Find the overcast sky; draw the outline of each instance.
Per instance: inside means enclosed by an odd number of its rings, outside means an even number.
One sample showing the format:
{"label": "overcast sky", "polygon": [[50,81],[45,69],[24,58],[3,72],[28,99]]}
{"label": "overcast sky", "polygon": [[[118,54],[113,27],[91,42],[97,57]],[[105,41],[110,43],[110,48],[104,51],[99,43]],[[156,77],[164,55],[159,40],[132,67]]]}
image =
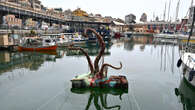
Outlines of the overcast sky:
{"label": "overcast sky", "polygon": [[[103,15],[104,16],[112,16],[112,17],[124,19],[125,15],[132,13],[136,15],[138,21],[140,18],[141,14],[145,12],[148,16],[149,21],[150,20],[153,19],[153,15],[158,16],[163,19],[163,15],[165,7],[165,3],[167,3],[167,16],[168,14],[168,5],[170,0],[41,0],[43,5],[48,7],[49,8],[58,8],[60,7],[64,9],[64,10],[69,9],[73,10],[79,7],[80,8],[86,11],[88,12],[86,13],[92,13],[96,14],[98,13]],[[179,18],[186,16],[186,15],[191,3],[191,0],[180,0],[180,7],[179,14]],[[175,19],[176,7],[178,0],[171,0],[171,6],[170,15],[172,19]]]}

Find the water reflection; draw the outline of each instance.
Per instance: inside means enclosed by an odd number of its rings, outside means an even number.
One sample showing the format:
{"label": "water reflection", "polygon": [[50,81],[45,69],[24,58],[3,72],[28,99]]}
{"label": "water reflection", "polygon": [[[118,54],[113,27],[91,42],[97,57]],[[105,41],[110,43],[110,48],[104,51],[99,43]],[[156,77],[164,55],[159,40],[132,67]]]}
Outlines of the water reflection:
{"label": "water reflection", "polygon": [[[154,55],[160,59],[160,70],[162,71],[166,71],[168,67],[169,68],[170,68],[172,73],[174,73],[175,59],[176,54],[180,52],[179,51],[177,44],[176,46],[177,40],[173,39],[167,39],[157,38],[145,36],[133,36],[131,40],[123,41],[124,43],[124,48],[125,50],[134,51],[136,45],[137,47],[138,45],[140,53],[141,52],[148,51],[149,47],[150,49],[150,54],[152,55]],[[153,57],[155,56],[151,56]]]}
{"label": "water reflection", "polygon": [[[85,50],[88,54],[90,56],[95,56],[99,53],[100,47],[97,45],[88,44],[84,46],[82,46],[83,50],[84,48]],[[82,52],[79,50],[67,50],[66,56],[84,56]],[[110,51],[109,51],[112,45],[106,45],[105,52],[104,50],[104,55],[109,56],[111,54]]]}
{"label": "water reflection", "polygon": [[136,37],[132,37],[130,40],[124,41],[124,47],[127,51],[128,50],[132,51],[134,49],[134,45],[137,44],[141,44],[140,47],[140,51],[144,51],[145,47],[145,45],[150,44],[154,43],[153,42],[154,37],[153,39],[153,37],[141,36],[134,36]]}
{"label": "water reflection", "polygon": [[[90,93],[90,94],[87,105],[86,104],[85,110],[90,110],[90,107],[92,103],[92,100],[96,109],[97,110],[111,109],[115,109],[114,108],[119,110],[122,108],[120,107],[122,106],[118,105],[109,106],[107,101],[108,101],[107,99],[108,95],[114,96],[118,96],[121,101],[122,101],[122,96],[123,94],[127,94],[128,93],[128,89],[124,90],[111,88],[98,88],[82,89],[78,89],[72,88],[71,91],[72,93],[77,94],[85,94]],[[100,103],[101,101],[101,105]]]}
{"label": "water reflection", "polygon": [[180,102],[181,102],[183,106],[183,110],[195,110],[195,86],[191,85],[184,77],[181,81],[179,88],[176,88],[175,91],[176,96],[178,96],[180,100]]}
{"label": "water reflection", "polygon": [[32,71],[36,71],[37,70],[41,67],[44,62],[55,62],[57,58],[62,58],[63,53],[62,55],[60,52],[53,51],[45,52],[12,52],[4,51],[0,53],[0,74],[4,73],[5,72],[12,71],[16,69],[19,69],[24,68],[28,69]]}

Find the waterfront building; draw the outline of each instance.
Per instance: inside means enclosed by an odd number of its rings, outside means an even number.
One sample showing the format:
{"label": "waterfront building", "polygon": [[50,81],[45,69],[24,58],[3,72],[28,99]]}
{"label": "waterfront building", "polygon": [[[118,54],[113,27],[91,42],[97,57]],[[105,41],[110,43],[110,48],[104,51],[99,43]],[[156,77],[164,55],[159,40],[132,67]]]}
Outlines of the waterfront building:
{"label": "waterfront building", "polygon": [[[104,22],[104,18],[100,15],[102,14],[96,14],[93,16],[91,16],[91,21],[95,20],[93,21],[95,22]],[[93,18],[95,19],[92,19]]]}
{"label": "waterfront building", "polygon": [[31,7],[31,2],[30,4],[29,0],[7,0],[7,2],[9,2],[13,3],[18,4],[22,7],[28,8]]}
{"label": "waterfront building", "polygon": [[7,34],[1,34],[0,37],[0,46],[4,46],[2,47],[7,46],[9,46],[14,44],[14,42],[13,38],[10,38],[12,37]]}
{"label": "waterfront building", "polygon": [[73,18],[73,14],[71,10],[69,9],[65,10],[63,13],[65,21],[66,20],[72,20]]}
{"label": "waterfront building", "polygon": [[143,13],[141,16],[140,21],[145,22],[147,22],[147,17],[146,13]]}
{"label": "waterfront building", "polygon": [[121,23],[125,23],[125,21],[119,18],[118,18],[114,20]]}
{"label": "waterfront building", "polygon": [[47,9],[48,8],[42,5],[41,6],[41,10],[45,12],[46,12]]}
{"label": "waterfront building", "polygon": [[86,14],[88,13],[84,11],[79,8],[77,8],[77,9],[73,11],[73,15],[76,16],[83,16],[88,17],[90,15]]}
{"label": "waterfront building", "polygon": [[100,14],[95,14],[95,17],[97,17],[101,18],[103,16]]}
{"label": "waterfront building", "polygon": [[52,8],[48,9],[47,9],[46,13],[49,15],[56,16],[54,17],[59,17],[59,12],[55,10]]}
{"label": "waterfront building", "polygon": [[114,21],[112,21],[110,27],[110,29],[114,32],[124,32],[125,31],[124,28],[125,28],[125,24],[120,22]]}
{"label": "waterfront building", "polygon": [[11,27],[20,28],[22,25],[22,20],[18,18],[15,17],[15,15],[7,15],[3,17],[3,25]]}
{"label": "waterfront building", "polygon": [[106,16],[103,18],[103,22],[110,23],[113,21],[115,21],[113,20],[115,19],[110,16]]}
{"label": "waterfront building", "polygon": [[130,24],[135,23],[136,17],[134,14],[128,14],[130,15],[126,15],[125,18],[125,22],[126,24]]}
{"label": "waterfront building", "polygon": [[31,29],[32,28],[36,28],[37,24],[37,22],[32,20],[32,18],[30,18],[25,21],[25,26]]}
{"label": "waterfront building", "polygon": [[29,0],[31,3],[32,8],[35,9],[41,10],[41,1],[39,0]]}
{"label": "waterfront building", "polygon": [[160,33],[165,30],[169,30],[175,32],[177,32],[181,30],[182,24],[181,22],[166,22],[163,21],[159,22],[148,22],[136,23],[134,26],[134,30],[135,32],[146,33]]}
{"label": "waterfront building", "polygon": [[17,4],[22,7],[28,8],[32,8],[37,10],[41,10],[42,8],[41,1],[39,0],[7,0],[7,2],[9,2]]}

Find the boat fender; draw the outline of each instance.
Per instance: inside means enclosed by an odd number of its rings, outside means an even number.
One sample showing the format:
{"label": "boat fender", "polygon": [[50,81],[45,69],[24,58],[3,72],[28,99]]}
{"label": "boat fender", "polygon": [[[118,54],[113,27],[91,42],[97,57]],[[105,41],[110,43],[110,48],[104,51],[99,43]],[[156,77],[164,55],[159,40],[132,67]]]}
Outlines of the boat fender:
{"label": "boat fender", "polygon": [[189,75],[188,80],[191,81],[192,81],[195,74],[195,70],[193,70],[189,72]]}
{"label": "boat fender", "polygon": [[180,95],[179,90],[178,88],[175,88],[175,95],[178,96]]}
{"label": "boat fender", "polygon": [[177,63],[177,67],[179,68],[181,66],[182,62],[181,58],[180,58]]}

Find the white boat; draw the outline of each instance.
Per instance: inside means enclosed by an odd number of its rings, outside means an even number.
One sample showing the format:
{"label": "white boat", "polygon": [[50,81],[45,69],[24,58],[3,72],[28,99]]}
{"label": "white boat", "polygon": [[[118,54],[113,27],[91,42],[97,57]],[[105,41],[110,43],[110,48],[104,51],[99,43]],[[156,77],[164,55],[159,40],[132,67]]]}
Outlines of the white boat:
{"label": "white boat", "polygon": [[74,33],[71,38],[71,42],[74,44],[85,44],[86,43],[86,39],[88,38],[84,38],[81,34],[77,33]]}
{"label": "white boat", "polygon": [[68,45],[69,41],[69,39],[62,33],[58,34],[44,34],[40,37],[44,38],[44,37],[52,39],[55,43],[56,42],[57,45],[60,46],[64,46]]}
{"label": "white boat", "polygon": [[186,80],[192,85],[195,87],[195,53],[185,52],[182,54],[181,61],[182,59],[183,69],[183,75]]}
{"label": "white boat", "polygon": [[[185,48],[186,49],[182,51],[182,53],[181,57],[178,62],[177,65],[179,68],[182,62],[183,65],[183,73],[184,79],[186,79],[188,83],[192,85],[195,89],[195,53],[193,53],[193,49],[192,45],[190,48],[190,42],[189,42],[192,36],[189,36],[188,41],[187,39],[187,44]],[[190,31],[190,35],[194,34],[193,33],[195,20],[195,14],[194,14],[193,14],[191,30]],[[195,13],[195,7],[192,7],[193,11],[193,13]]]}

